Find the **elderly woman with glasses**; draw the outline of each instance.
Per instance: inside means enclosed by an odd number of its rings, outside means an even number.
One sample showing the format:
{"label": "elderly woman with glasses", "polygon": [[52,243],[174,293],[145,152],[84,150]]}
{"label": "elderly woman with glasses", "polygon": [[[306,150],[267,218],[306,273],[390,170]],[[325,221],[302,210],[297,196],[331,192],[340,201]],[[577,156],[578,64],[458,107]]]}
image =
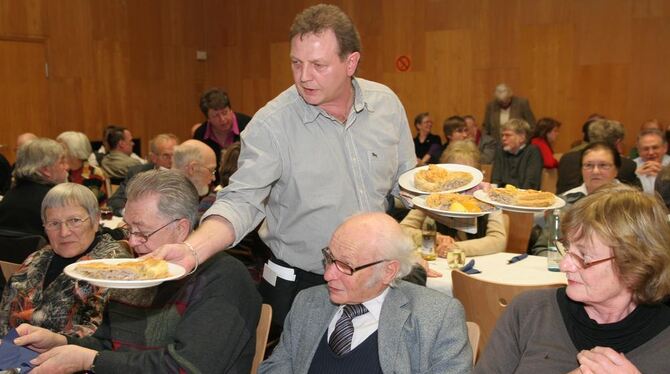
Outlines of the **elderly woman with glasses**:
{"label": "elderly woman with glasses", "polygon": [[89,189],[81,185],[72,183],[63,183],[52,188],[46,195],[42,203],[41,212],[43,222],[49,241],[48,245],[30,255],[10,278],[4,290],[0,304],[0,335],[4,336],[10,329],[25,323],[43,327],[52,331],[74,336],[84,336],[92,334],[102,320],[102,312],[108,297],[108,290],[91,285],[87,282],[73,279],[63,273],[63,269],[68,265],[82,260],[131,257],[129,250],[123,243],[115,241],[107,234],[100,234],[98,230],[100,218],[97,199]]}
{"label": "elderly woman with glasses", "polygon": [[656,198],[626,186],[620,185],[603,189],[580,200],[566,214],[561,226],[567,252],[560,265],[567,278],[567,287],[527,292],[516,298],[501,317],[476,368],[474,373],[528,373],[532,372],[581,373],[655,373],[666,372],[670,366],[670,356],[662,353],[670,343],[670,308],[662,303],[670,292],[670,227],[665,206]]}

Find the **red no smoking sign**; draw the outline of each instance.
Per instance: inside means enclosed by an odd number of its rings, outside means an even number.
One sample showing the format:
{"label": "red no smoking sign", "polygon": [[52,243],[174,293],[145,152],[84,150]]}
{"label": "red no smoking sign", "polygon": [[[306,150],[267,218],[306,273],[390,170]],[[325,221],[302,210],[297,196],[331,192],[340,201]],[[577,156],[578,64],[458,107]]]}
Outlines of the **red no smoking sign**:
{"label": "red no smoking sign", "polygon": [[411,66],[411,61],[410,57],[405,55],[401,55],[396,59],[395,64],[397,70],[401,72],[405,72],[409,70]]}

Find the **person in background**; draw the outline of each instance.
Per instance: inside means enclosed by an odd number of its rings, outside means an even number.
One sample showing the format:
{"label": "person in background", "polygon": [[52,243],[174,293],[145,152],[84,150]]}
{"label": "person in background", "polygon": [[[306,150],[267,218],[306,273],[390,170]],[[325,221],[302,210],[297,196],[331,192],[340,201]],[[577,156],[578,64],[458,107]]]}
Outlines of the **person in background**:
{"label": "person in background", "polygon": [[9,189],[11,185],[11,172],[12,168],[10,163],[4,155],[0,153],[0,196],[3,196]]}
{"label": "person in background", "polygon": [[561,123],[554,119],[547,117],[543,117],[537,121],[534,134],[531,140],[531,144],[535,145],[540,151],[543,161],[543,167],[546,169],[553,169],[558,167],[558,162],[554,156],[553,147],[557,138],[561,124]]}
{"label": "person in background", "polygon": [[662,199],[667,207],[670,209],[670,166],[665,166],[657,176],[655,183],[655,191]]}
{"label": "person in background", "polygon": [[173,160],[174,149],[179,141],[175,134],[168,133],[158,135],[150,141],[150,151],[149,156],[150,162],[130,167],[128,170],[126,177],[108,201],[108,205],[116,216],[122,216],[126,201],[126,187],[129,181],[137,174],[148,170],[157,169],[171,169]]}
{"label": "person in background", "polygon": [[35,234],[46,237],[41,216],[41,207],[42,201],[49,190],[56,184],[67,182],[68,174],[68,165],[65,157],[66,153],[64,146],[54,140],[45,138],[38,138],[23,145],[19,148],[17,158],[13,172],[14,184],[0,202],[0,227],[29,234]]}
{"label": "person in background", "polygon": [[[114,131],[116,131],[119,126],[113,125],[108,125],[103,129],[102,138],[102,145],[88,157],[89,164],[95,166],[100,167],[102,164],[102,160],[111,148],[108,142],[109,134]],[[136,160],[140,163],[144,164],[148,162],[136,154],[137,153],[131,152],[130,157]]]}
{"label": "person in background", "polygon": [[445,138],[445,142],[443,146],[443,150],[447,148],[450,143],[454,142],[463,140],[468,139],[469,134],[467,126],[465,121],[462,117],[458,116],[451,116],[446,119],[443,124],[443,130]]}
{"label": "person in background", "polygon": [[[504,251],[507,243],[507,234],[505,230],[501,210],[493,213],[476,218],[477,232],[474,234],[469,234],[449,227],[437,221],[436,253],[441,257],[446,257],[448,252],[456,249],[464,252],[468,257],[495,253]],[[480,167],[479,152],[476,145],[471,140],[452,142],[443,153],[440,159],[440,163],[452,163],[470,166],[478,169]],[[421,229],[427,216],[422,210],[415,208],[410,211],[400,224],[406,233],[413,239],[415,247],[420,247],[422,240],[422,234]]]}
{"label": "person in background", "polygon": [[[240,133],[244,130],[251,119],[248,115],[233,111],[230,99],[228,95],[224,90],[217,88],[213,88],[204,92],[201,97],[199,106],[206,120],[193,126],[192,131],[192,138],[203,142],[213,149],[215,154],[217,165],[216,169],[219,170],[219,163],[223,149],[240,140]],[[219,178],[217,173],[215,180],[218,184]]]}
{"label": "person in background", "polygon": [[134,143],[131,132],[127,129],[122,127],[114,127],[109,129],[106,140],[110,148],[109,153],[104,156],[101,163],[102,168],[112,180],[122,181],[126,176],[129,168],[141,164],[141,162],[131,157]]}
{"label": "person in background", "polygon": [[414,246],[393,218],[381,212],[357,214],[348,219],[336,229],[328,246],[322,250],[325,266],[324,279],[329,283],[302,291],[298,296],[289,314],[279,343],[269,358],[261,364],[259,373],[285,374],[294,373],[470,373],[473,354],[469,345],[463,307],[457,300],[431,289],[414,285],[401,280],[413,267]]}
{"label": "person in background", "polygon": [[656,129],[643,130],[638,136],[637,141],[637,148],[640,156],[634,159],[637,166],[636,173],[642,185],[643,191],[653,194],[654,190],[654,183],[657,175],[662,168],[670,164],[670,156],[667,155],[668,145],[663,132]]}
{"label": "person in background", "polygon": [[17,155],[18,155],[18,151],[21,146],[29,142],[38,138],[38,136],[33,133],[27,132],[28,133],[23,133],[18,135],[16,141],[15,147],[14,149]]}
{"label": "person in background", "polygon": [[198,140],[189,139],[184,142],[175,148],[172,170],[178,171],[184,174],[194,185],[198,193],[200,200],[198,211],[198,218],[200,218],[216,199],[216,194],[212,192],[212,184],[215,178],[216,162],[214,151],[204,143]]}
{"label": "person in background", "polygon": [[431,163],[437,163],[442,149],[442,143],[439,136],[431,133],[431,131],[433,124],[433,120],[428,112],[424,112],[417,115],[414,120],[414,124],[417,134],[414,140],[415,151],[417,159],[417,166],[422,166]]}
{"label": "person in background", "polygon": [[[97,374],[142,373],[250,373],[255,350],[255,336],[261,308],[261,300],[244,266],[225,252],[221,252],[206,261],[197,264],[193,271],[180,279],[166,282],[154,287],[114,292],[105,310],[102,324],[92,336],[80,338],[68,337],[26,324],[16,328],[20,336],[14,342],[42,353],[35,360],[34,374],[67,373],[89,370]],[[198,194],[192,183],[185,176],[170,170],[151,170],[137,175],[128,185],[125,220],[129,234],[129,243],[138,255],[147,255],[165,243],[183,243],[197,221]]]}
{"label": "person in background", "polygon": [[235,142],[225,149],[225,150],[221,156],[219,172],[220,178],[220,182],[219,184],[220,188],[225,188],[229,184],[230,178],[234,173],[237,169],[238,165],[238,160],[241,149],[241,145],[239,142]]}
{"label": "person in background", "polygon": [[[385,85],[354,77],[361,54],[360,37],[351,19],[336,6],[320,4],[309,7],[296,16],[290,31],[290,55],[294,84],[257,112],[243,133],[238,169],[189,239],[201,259],[236,244],[263,221],[260,236],[272,250],[274,256],[263,269],[268,273],[259,287],[266,303],[273,305],[273,323],[281,326],[295,296],[300,290],[323,283],[323,257],[321,251],[338,225],[352,214],[368,211],[386,211],[399,193],[398,178],[417,164],[406,113],[398,97]],[[175,244],[158,250],[156,256],[181,263],[190,270],[194,264],[194,256],[185,245]]]}
{"label": "person in background", "polygon": [[501,145],[498,149],[495,156],[492,171],[491,183],[496,184],[500,187],[510,184],[518,188],[540,190],[542,167],[542,157],[539,150],[533,145],[528,143],[530,128],[529,124],[522,120],[518,119],[513,119],[502,125]]}
{"label": "person in background", "polygon": [[6,335],[9,329],[18,327],[21,323],[29,323],[61,334],[75,336],[86,336],[92,334],[98,327],[102,319],[102,313],[109,295],[109,290],[70,277],[62,272],[65,267],[79,261],[108,258],[130,258],[131,253],[124,243],[113,240],[111,236],[98,232],[100,216],[97,199],[87,187],[73,183],[62,183],[52,188],[43,199],[41,207],[41,214],[49,244],[29,256],[9,279],[0,303],[0,336]]}
{"label": "person in background", "polygon": [[106,176],[100,168],[89,164],[88,159],[92,152],[92,150],[89,139],[84,133],[72,131],[66,131],[57,136],[56,140],[64,145],[67,151],[66,159],[68,164],[69,172],[68,181],[83,185],[90,189],[96,197],[100,205],[104,205],[108,197],[108,192],[106,188]]}
{"label": "person in background", "polygon": [[485,111],[484,121],[483,121],[485,132],[492,137],[497,140],[501,138],[501,125],[513,119],[520,119],[528,123],[532,131],[535,125],[535,118],[527,99],[513,95],[512,89],[504,83],[497,85],[494,92],[494,99],[487,104]]}
{"label": "person in background", "polygon": [[466,124],[468,131],[468,137],[475,142],[478,147],[480,154],[480,162],[483,164],[492,164],[497,145],[497,141],[489,135],[482,132],[478,125],[474,116],[470,115],[465,115],[463,118]]}
{"label": "person in background", "polygon": [[[640,133],[646,130],[655,129],[661,131],[666,139],[666,144],[668,140],[668,133],[665,125],[660,122],[659,120],[654,118],[646,121],[641,124],[640,129]],[[632,160],[640,156],[637,146],[637,144],[630,149],[629,156]],[[670,152],[670,149],[667,151]]]}
{"label": "person in background", "polygon": [[670,356],[662,353],[670,343],[670,308],[662,303],[670,293],[670,226],[667,209],[657,198],[623,185],[604,188],[578,201],[565,215],[561,223],[566,253],[560,264],[561,271],[565,273],[568,281],[567,287],[545,289],[523,293],[514,299],[501,316],[475,369],[475,373],[528,373],[535,372],[580,374],[587,373],[664,373],[670,365]]}

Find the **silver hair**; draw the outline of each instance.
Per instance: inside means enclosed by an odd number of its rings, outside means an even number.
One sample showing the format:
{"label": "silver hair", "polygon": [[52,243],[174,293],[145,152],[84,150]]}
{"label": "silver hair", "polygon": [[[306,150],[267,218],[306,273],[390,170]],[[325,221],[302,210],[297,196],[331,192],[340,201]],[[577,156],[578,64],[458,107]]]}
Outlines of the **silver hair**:
{"label": "silver hair", "polygon": [[664,133],[660,130],[656,129],[645,129],[640,132],[637,138],[637,142],[639,143],[640,139],[645,136],[653,135],[659,137],[661,140],[663,144],[667,144],[667,140]]}
{"label": "silver hair", "polygon": [[188,165],[191,161],[202,162],[202,154],[197,146],[186,144],[182,144],[175,147],[173,158],[173,168],[184,171]]}
{"label": "silver hair", "polygon": [[51,166],[60,161],[61,157],[65,157],[65,150],[64,146],[54,140],[46,138],[37,138],[21,146],[18,150],[16,161],[13,173],[14,179],[26,179],[38,182],[49,182],[46,178],[40,174],[39,169]]}
{"label": "silver hair", "polygon": [[193,184],[181,173],[171,170],[151,170],[137,174],[131,179],[127,186],[126,194],[128,202],[155,194],[159,196],[158,209],[160,213],[164,218],[173,219],[179,219],[184,218],[188,219],[191,224],[191,229],[193,229],[197,223],[197,217],[199,201],[198,193]]}
{"label": "silver hair", "polygon": [[526,140],[530,139],[530,134],[531,130],[530,125],[525,121],[521,119],[511,119],[501,125],[501,132],[505,130],[510,130],[518,134],[523,134],[526,136]]}
{"label": "silver hair", "polygon": [[75,157],[80,160],[87,160],[92,152],[92,149],[89,138],[82,132],[70,131],[66,131],[57,136],[56,140],[64,144],[67,148],[71,156]]}
{"label": "silver hair", "polygon": [[171,133],[163,133],[165,134],[160,134],[150,140],[150,150],[153,154],[158,156],[160,152],[158,148],[158,144],[162,142],[166,142],[172,140],[174,140],[176,144],[179,141],[177,136]]}
{"label": "silver hair", "polygon": [[393,286],[398,286],[400,281],[411,272],[417,261],[414,244],[410,237],[398,226],[398,227],[389,232],[387,237],[383,238],[384,246],[382,250],[385,254],[387,259],[397,260],[400,265],[398,272],[391,284]]}
{"label": "silver hair", "polygon": [[99,213],[99,207],[97,199],[93,192],[88,188],[82,185],[74,183],[61,183],[50,189],[43,199],[41,206],[41,214],[42,222],[46,223],[46,210],[50,208],[57,208],[69,206],[79,206],[86,210],[91,222],[98,219]]}
{"label": "silver hair", "polygon": [[588,126],[588,134],[590,142],[604,142],[615,146],[618,142],[624,138],[624,127],[620,122],[612,120],[601,119],[593,122]]}

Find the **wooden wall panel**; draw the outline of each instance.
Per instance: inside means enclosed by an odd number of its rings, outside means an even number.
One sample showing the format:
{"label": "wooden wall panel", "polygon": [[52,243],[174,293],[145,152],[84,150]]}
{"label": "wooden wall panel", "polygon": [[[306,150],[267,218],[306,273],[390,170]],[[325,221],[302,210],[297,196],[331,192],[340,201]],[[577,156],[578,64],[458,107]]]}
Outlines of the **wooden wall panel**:
{"label": "wooden wall panel", "polygon": [[[656,117],[670,124],[670,70],[666,65],[670,58],[670,0],[412,0],[336,0],[357,24],[363,42],[363,58],[357,75],[390,85],[404,102],[410,120],[418,111],[431,111],[438,125],[449,115],[471,113],[480,119],[496,84],[506,81],[518,95],[529,98],[537,117],[550,115],[564,122],[556,151],[565,151],[570,141],[581,137],[580,125],[589,113],[600,112],[622,121],[628,130],[626,145],[631,146],[641,120]],[[292,83],[288,54],[288,29],[297,12],[320,0],[247,0],[243,1],[195,0],[90,1],[86,0],[0,0],[0,40],[43,42],[50,68],[44,99],[28,99],[23,105],[36,113],[44,108],[36,122],[15,130],[0,132],[0,143],[13,144],[16,133],[29,130],[53,137],[66,128],[83,131],[93,139],[99,139],[102,127],[110,122],[125,125],[143,140],[143,150],[147,149],[149,138],[160,132],[171,131],[185,139],[191,126],[202,118],[197,107],[199,95],[205,89],[217,85],[228,89],[235,109],[251,114]],[[36,82],[15,80],[0,82],[3,92],[29,92],[41,90]],[[398,72],[394,62],[402,54],[413,59],[409,72]],[[13,60],[15,64],[39,66],[45,57],[31,56],[35,61]],[[199,49],[208,52],[207,61],[196,61],[195,54]],[[3,130],[16,120],[0,116]]]}

